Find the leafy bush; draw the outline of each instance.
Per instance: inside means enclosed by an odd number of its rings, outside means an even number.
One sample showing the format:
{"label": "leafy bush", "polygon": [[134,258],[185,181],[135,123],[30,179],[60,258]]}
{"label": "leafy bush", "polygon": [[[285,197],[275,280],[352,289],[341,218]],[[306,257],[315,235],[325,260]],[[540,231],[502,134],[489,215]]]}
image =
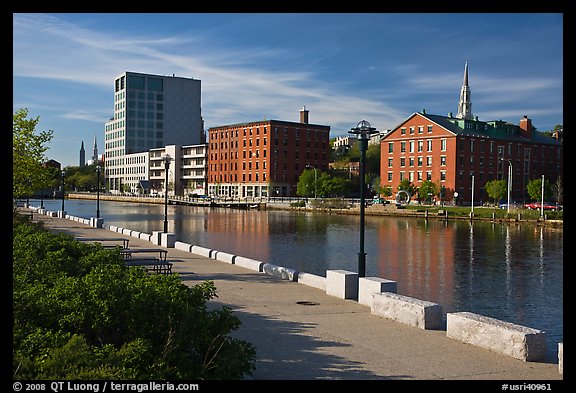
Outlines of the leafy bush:
{"label": "leafy bush", "polygon": [[239,328],[240,320],[226,307],[208,311],[205,303],[217,295],[213,282],[209,281],[190,287],[182,283],[178,275],[148,275],[143,268],[126,267],[118,251],[105,249],[98,245],[78,242],[68,235],[51,233],[27,220],[15,217],[13,223],[13,377],[18,379],[239,379],[253,372],[255,360],[255,350],[251,344],[231,337],[230,332]]}

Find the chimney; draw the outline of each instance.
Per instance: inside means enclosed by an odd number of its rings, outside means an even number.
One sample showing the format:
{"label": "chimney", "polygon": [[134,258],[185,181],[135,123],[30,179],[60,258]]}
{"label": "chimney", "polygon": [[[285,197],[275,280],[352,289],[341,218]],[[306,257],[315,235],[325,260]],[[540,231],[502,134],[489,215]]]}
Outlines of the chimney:
{"label": "chimney", "polygon": [[308,124],[309,120],[309,112],[310,111],[306,110],[305,105],[300,111],[300,123],[304,124]]}
{"label": "chimney", "polygon": [[520,121],[519,126],[521,130],[521,135],[525,137],[530,138],[532,135],[532,128],[531,119],[527,118],[526,114],[524,116]]}

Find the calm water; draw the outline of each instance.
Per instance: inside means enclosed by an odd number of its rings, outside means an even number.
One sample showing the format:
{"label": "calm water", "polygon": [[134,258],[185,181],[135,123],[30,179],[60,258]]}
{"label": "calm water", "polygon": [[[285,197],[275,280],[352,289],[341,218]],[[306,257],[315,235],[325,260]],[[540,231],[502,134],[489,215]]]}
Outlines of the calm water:
{"label": "calm water", "polygon": [[[526,224],[521,225],[480,222],[427,220],[421,218],[367,217],[365,223],[366,276],[375,276],[397,281],[398,293],[442,304],[444,312],[468,311],[546,331],[548,343],[548,361],[557,361],[557,343],[563,341],[563,230]],[[359,243],[359,216],[304,212],[240,210],[220,208],[207,208],[169,205],[168,209],[169,231],[176,233],[177,240],[323,276],[328,269],[357,270]],[[100,201],[101,216],[107,225],[115,225],[148,233],[163,229],[164,206]],[[95,201],[68,200],[65,205],[68,214],[88,218],[95,215]],[[43,203],[48,210],[60,210],[62,201],[48,200]],[[39,201],[31,201],[32,205],[39,206]]]}

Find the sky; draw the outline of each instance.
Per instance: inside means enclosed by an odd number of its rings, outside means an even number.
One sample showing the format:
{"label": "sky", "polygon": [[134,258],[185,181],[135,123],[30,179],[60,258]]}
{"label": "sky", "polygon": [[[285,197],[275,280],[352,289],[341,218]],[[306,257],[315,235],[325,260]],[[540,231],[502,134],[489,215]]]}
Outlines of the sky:
{"label": "sky", "polygon": [[206,128],[269,119],[299,122],[299,110],[306,106],[310,123],[331,126],[330,138],[345,135],[363,119],[381,131],[395,128],[413,113],[425,109],[427,113],[441,115],[456,114],[465,65],[468,64],[473,115],[483,121],[504,120],[516,124],[526,115],[539,131],[546,131],[563,122],[563,13],[177,13],[13,13],[13,112],[26,107],[30,118],[40,117],[36,131],[54,131],[45,156],[61,163],[63,167],[79,165],[80,146],[83,141],[87,160],[91,159],[94,137],[100,154],[104,154],[104,124],[113,114],[113,86],[115,77],[127,71],[201,79],[202,114]]}

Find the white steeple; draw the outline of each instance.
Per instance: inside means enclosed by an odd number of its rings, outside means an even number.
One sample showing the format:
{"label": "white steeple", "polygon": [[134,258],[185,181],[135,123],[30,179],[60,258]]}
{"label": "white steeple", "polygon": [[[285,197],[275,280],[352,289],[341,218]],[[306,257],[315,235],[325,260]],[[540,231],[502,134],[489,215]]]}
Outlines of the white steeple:
{"label": "white steeple", "polygon": [[463,84],[461,90],[458,111],[456,118],[462,119],[466,119],[473,120],[472,109],[472,105],[470,97],[470,89],[468,85],[468,65],[466,61],[465,66]]}

